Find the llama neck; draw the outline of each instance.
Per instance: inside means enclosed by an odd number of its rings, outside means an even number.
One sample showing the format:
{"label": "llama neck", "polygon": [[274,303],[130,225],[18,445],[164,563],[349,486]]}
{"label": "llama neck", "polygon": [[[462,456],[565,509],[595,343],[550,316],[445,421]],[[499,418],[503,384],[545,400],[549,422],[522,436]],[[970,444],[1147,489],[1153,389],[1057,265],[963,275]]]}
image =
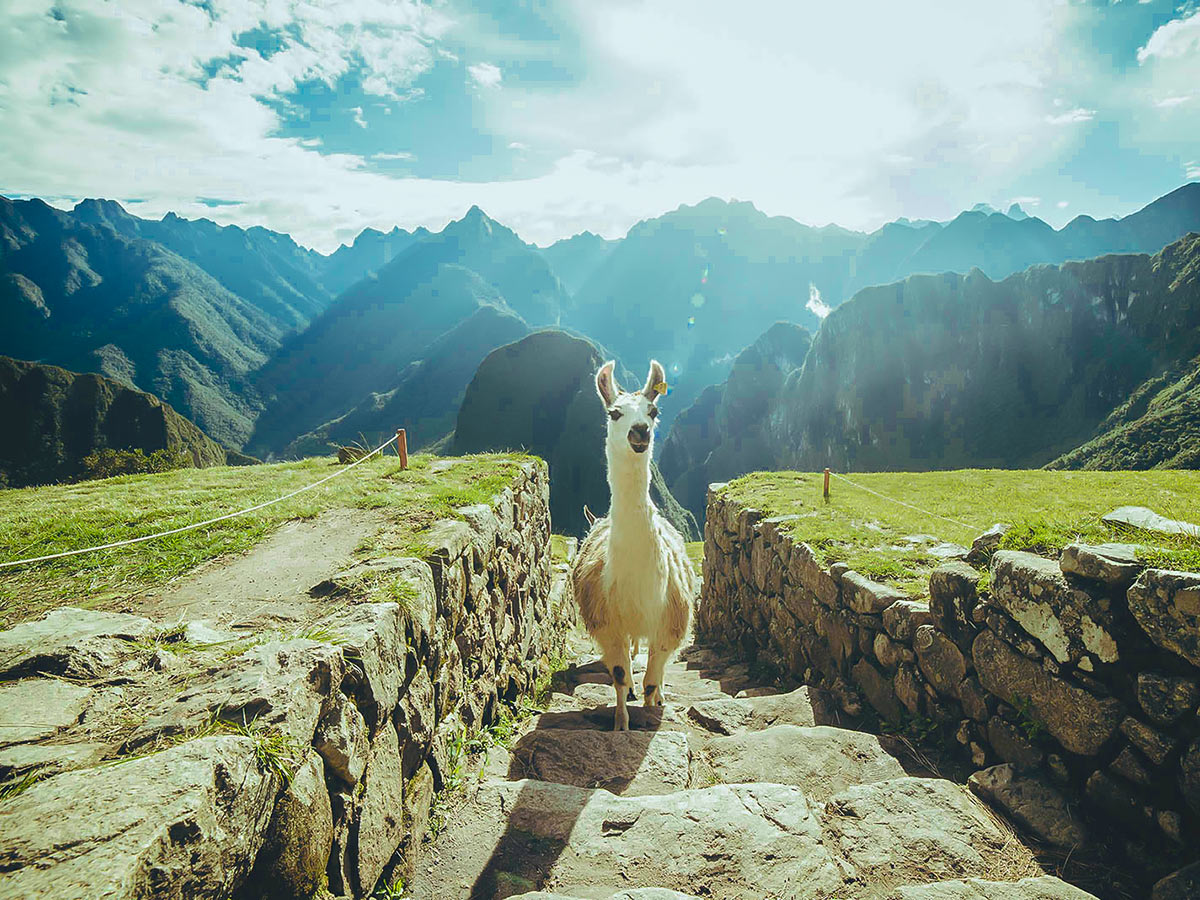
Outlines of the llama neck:
{"label": "llama neck", "polygon": [[608,478],[611,494],[611,504],[609,514],[613,533],[643,531],[652,527],[654,506],[649,495],[650,475],[650,451],[635,458],[626,453],[608,455]]}

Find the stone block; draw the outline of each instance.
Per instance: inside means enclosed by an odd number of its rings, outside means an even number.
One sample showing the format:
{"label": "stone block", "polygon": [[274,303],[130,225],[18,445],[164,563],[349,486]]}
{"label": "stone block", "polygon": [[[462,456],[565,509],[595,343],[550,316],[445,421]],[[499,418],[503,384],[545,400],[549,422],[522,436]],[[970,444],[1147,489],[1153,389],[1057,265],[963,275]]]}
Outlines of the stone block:
{"label": "stone block", "polygon": [[885,721],[896,723],[901,720],[901,708],[896,696],[891,679],[884,676],[865,659],[860,659],[851,669],[851,677],[871,705]]}
{"label": "stone block", "polygon": [[931,625],[923,625],[918,628],[914,636],[913,645],[921,670],[928,682],[942,695],[957,697],[959,686],[966,674],[967,669],[965,657],[958,647],[951,639]]}
{"label": "stone block", "polygon": [[1118,699],[1098,697],[1064,679],[1046,673],[1040,665],[1024,657],[986,629],[976,639],[973,646],[973,658],[981,682],[987,690],[1016,707],[1029,703],[1033,716],[1069,751],[1082,755],[1095,755],[1113,734],[1124,717],[1124,706]]}
{"label": "stone block", "polygon": [[987,729],[988,741],[996,755],[1007,763],[1011,763],[1023,770],[1033,769],[1041,763],[1043,754],[1017,727],[997,715],[988,720]]}
{"label": "stone block", "polygon": [[1073,816],[1066,798],[1043,778],[1035,773],[1022,774],[1010,763],[975,772],[969,779],[968,784],[972,791],[990,800],[1008,815],[1042,839],[1058,847],[1067,848],[1079,847],[1086,843],[1086,833],[1081,823]]}
{"label": "stone block", "polygon": [[1185,715],[1195,710],[1200,700],[1200,692],[1196,679],[1154,672],[1144,672],[1137,674],[1136,695],[1139,704],[1148,717],[1159,725],[1168,726],[1173,724]]}
{"label": "stone block", "polygon": [[968,561],[979,565],[986,561],[991,554],[998,546],[1002,538],[1010,530],[1011,525],[996,523],[974,539],[968,557]]}
{"label": "stone block", "polygon": [[933,623],[929,605],[924,602],[906,599],[897,601],[884,610],[883,615],[884,628],[892,639],[903,642],[911,642],[918,627]]}
{"label": "stone block", "polygon": [[1119,657],[1118,645],[1113,633],[1112,616],[1107,597],[1095,597],[1070,583],[1056,563],[1033,554],[1016,551],[997,551],[992,558],[992,581],[991,602],[1006,612],[1026,633],[1039,641],[1059,663],[1078,663],[1089,655],[1103,663],[1115,663]]}
{"label": "stone block", "polygon": [[370,755],[363,782],[365,786],[356,824],[355,855],[355,868],[360,896],[371,893],[386,865],[400,845],[404,832],[403,799],[403,782],[396,730],[387,722],[372,739]]}
{"label": "stone block", "polygon": [[1145,566],[1137,560],[1137,547],[1131,544],[1111,543],[1092,545],[1074,543],[1063,549],[1059,564],[1063,573],[1098,582],[1121,591],[1127,590]]}
{"label": "stone block", "polygon": [[1172,737],[1164,734],[1132,717],[1127,717],[1121,722],[1120,730],[1148,759],[1156,765],[1162,765],[1174,750],[1177,745],[1178,741]]}
{"label": "stone block", "polygon": [[844,573],[841,580],[843,604],[855,612],[869,614],[881,613],[895,602],[907,599],[907,594],[889,586],[875,582],[850,569]]}
{"label": "stone block", "polygon": [[1200,573],[1179,572],[1159,569],[1148,569],[1142,573],[1127,594],[1129,608],[1138,624],[1156,645],[1176,654],[1200,667]]}
{"label": "stone block", "polygon": [[132,642],[153,632],[155,626],[145,617],[67,607],[60,607],[35,620],[21,623],[0,633],[0,676],[7,678],[27,674],[42,673],[84,678],[102,677],[115,670],[137,652]]}
{"label": "stone block", "polygon": [[967,653],[978,629],[971,617],[978,600],[977,586],[981,576],[973,567],[961,562],[950,562],[938,567],[930,576],[930,592],[929,607],[933,625],[956,643],[963,652]]}

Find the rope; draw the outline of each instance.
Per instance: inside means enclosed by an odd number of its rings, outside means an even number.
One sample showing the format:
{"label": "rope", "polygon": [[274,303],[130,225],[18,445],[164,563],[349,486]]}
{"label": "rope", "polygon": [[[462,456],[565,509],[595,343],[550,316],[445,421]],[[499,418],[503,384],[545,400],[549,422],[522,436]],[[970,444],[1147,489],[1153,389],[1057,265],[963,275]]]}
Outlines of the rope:
{"label": "rope", "polygon": [[0,569],[40,562],[97,551],[133,545],[166,536],[175,535],[207,526],[266,508],[296,496],[344,474],[382,451],[397,438],[393,435],[379,447],[347,466],[317,481],[274,499],[254,506],[181,527],[153,534],[86,548],[73,550],[7,562],[0,562]]}
{"label": "rope", "polygon": [[941,520],[977,534],[984,529],[975,526],[969,525],[959,521],[945,517],[906,502],[890,497],[872,489],[859,484],[835,472],[830,471],[831,475],[863,491],[934,518]]}

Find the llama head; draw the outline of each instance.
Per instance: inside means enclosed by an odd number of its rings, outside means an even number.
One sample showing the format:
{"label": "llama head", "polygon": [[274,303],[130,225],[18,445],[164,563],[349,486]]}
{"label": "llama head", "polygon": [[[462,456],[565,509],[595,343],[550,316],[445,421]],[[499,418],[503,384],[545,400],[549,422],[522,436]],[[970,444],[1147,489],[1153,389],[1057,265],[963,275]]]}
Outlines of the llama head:
{"label": "llama head", "polygon": [[651,451],[655,424],[658,413],[657,400],[660,394],[665,392],[665,374],[662,365],[652,359],[647,380],[642,390],[635,392],[624,392],[617,383],[614,375],[615,361],[608,361],[598,371],[596,377],[597,392],[604,403],[608,415],[607,444],[610,454],[616,452],[643,454]]}

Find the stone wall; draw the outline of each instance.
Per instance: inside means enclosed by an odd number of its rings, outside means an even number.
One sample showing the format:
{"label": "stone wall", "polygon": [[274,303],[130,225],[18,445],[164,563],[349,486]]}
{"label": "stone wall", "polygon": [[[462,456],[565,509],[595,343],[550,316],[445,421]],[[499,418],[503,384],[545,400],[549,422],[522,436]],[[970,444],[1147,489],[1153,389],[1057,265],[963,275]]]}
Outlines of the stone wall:
{"label": "stone wall", "polygon": [[[548,476],[544,462],[529,462],[493,504],[461,508],[461,520],[442,520],[421,536],[431,551],[423,558],[374,558],[313,587],[327,605],[326,615],[294,637],[271,635],[231,655],[222,635],[186,627],[186,654],[165,652],[153,623],[136,616],[65,608],[0,634],[0,689],[8,718],[48,727],[0,734],[0,777],[15,783],[36,768],[44,777],[0,803],[0,897],[310,897],[327,887],[335,895],[366,897],[384,873],[411,873],[435,792],[444,782],[464,732],[487,726],[501,705],[528,693],[562,647],[575,611],[564,566],[551,567]],[[154,692],[115,749],[83,726],[109,706],[184,664],[190,673],[173,697]],[[390,585],[390,602],[357,602],[354,587],[365,582]]]}
{"label": "stone wall", "polygon": [[1114,828],[1131,858],[1145,865],[1152,880],[1197,857],[1200,815],[1200,575],[1144,568],[1127,545],[1069,546],[1058,561],[1020,552],[992,553],[987,575],[963,561],[948,562],[932,573],[927,597],[916,600],[838,564],[823,566],[809,546],[785,533],[789,517],[771,518],[725,498],[717,484],[708,495],[702,599],[697,614],[697,632],[706,641],[727,645],[771,673],[825,687],[849,716],[875,714],[886,725],[929,736],[939,735],[977,770],[970,785],[1050,844],[1075,847]]}

